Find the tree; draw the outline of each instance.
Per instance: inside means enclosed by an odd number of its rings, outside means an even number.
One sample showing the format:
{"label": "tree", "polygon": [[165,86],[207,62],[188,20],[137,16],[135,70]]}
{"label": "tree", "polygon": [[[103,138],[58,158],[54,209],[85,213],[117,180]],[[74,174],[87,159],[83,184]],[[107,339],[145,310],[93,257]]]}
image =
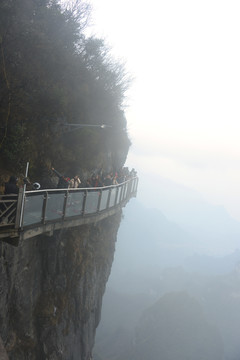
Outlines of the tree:
{"label": "tree", "polygon": [[[3,0],[0,4],[0,32],[1,48],[0,79],[2,86],[0,92],[1,106],[0,110],[1,128],[0,139],[1,167],[10,170],[19,165],[18,171],[22,170],[22,164],[26,159],[30,161],[32,174],[40,178],[44,168],[48,168],[53,161],[56,167],[68,170],[80,167],[89,167],[89,153],[94,159],[90,160],[92,168],[103,161],[109,151],[113,154],[113,166],[117,168],[123,164],[130,144],[126,131],[126,121],[124,113],[124,96],[128,82],[123,65],[112,60],[103,41],[95,38],[86,39],[83,31],[87,25],[90,12],[90,6],[87,2],[78,0],[71,1],[66,5],[56,0],[33,0],[11,1]],[[114,131],[108,137],[96,131],[79,131],[74,134],[63,135],[60,118],[64,122],[98,124],[104,123],[113,126]],[[117,142],[108,139],[117,138]],[[17,137],[18,143],[14,142]]]}

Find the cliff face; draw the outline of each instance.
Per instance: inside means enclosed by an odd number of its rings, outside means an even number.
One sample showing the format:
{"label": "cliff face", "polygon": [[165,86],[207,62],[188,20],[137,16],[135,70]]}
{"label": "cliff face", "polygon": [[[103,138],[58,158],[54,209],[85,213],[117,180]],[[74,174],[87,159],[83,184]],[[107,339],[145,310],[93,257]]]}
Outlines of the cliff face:
{"label": "cliff face", "polygon": [[25,241],[17,249],[5,243],[0,244],[0,333],[10,360],[41,360],[45,359],[58,360],[91,360],[91,352],[94,342],[95,331],[100,319],[101,305],[106,283],[111,270],[117,233],[121,218],[121,212],[96,224],[57,232],[52,237],[41,236]]}

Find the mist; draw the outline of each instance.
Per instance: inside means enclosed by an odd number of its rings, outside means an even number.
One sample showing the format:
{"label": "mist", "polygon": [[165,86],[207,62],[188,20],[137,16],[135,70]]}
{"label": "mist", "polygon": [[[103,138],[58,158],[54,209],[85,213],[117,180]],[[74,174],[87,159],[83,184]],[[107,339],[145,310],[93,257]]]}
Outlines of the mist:
{"label": "mist", "polygon": [[132,200],[124,210],[116,247],[115,256],[103,303],[102,317],[96,336],[94,359],[125,360],[145,359],[154,360],[161,358],[161,360],[204,360],[238,360],[240,355],[239,335],[240,331],[240,249],[239,245],[240,233],[240,222],[230,216],[224,206],[215,205],[207,201],[196,191],[156,175],[154,179],[149,175],[143,174],[140,180],[137,198]]}
{"label": "mist", "polygon": [[113,48],[114,54],[126,59],[126,63],[135,80],[128,94],[129,106],[126,112],[128,123],[128,131],[133,145],[128,156],[127,166],[137,169],[140,178],[137,197],[125,208],[116,246],[115,257],[104,300],[102,318],[97,333],[95,349],[95,360],[124,360],[146,359],[153,360],[240,360],[239,332],[240,297],[239,278],[240,248],[239,243],[240,235],[239,106],[239,86],[240,78],[239,65],[240,53],[237,45],[239,41],[239,3],[223,1],[152,1],[148,3],[104,0],[100,2],[93,0],[95,29],[105,36]]}

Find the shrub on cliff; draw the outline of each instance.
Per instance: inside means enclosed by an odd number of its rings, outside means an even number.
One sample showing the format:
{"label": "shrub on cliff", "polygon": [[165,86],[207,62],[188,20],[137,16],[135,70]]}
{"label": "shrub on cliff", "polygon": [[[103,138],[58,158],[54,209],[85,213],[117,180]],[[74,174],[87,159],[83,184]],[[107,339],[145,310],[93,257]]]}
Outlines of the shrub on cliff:
{"label": "shrub on cliff", "polygon": [[[1,123],[0,130],[0,150],[1,160],[0,167],[12,171],[23,171],[23,161],[30,161],[32,174],[40,178],[42,170],[52,163],[60,170],[75,171],[81,167],[105,166],[107,158],[113,168],[121,166],[125,160],[130,143],[127,135],[124,108],[125,92],[129,82],[123,65],[111,59],[109,52],[102,40],[94,38],[85,38],[84,33],[90,9],[86,2],[77,0],[71,2],[71,7],[61,7],[60,1],[48,0],[2,0],[0,4],[0,80],[2,85],[0,89],[0,99],[1,103],[0,114]],[[64,123],[105,124],[112,126],[104,131],[100,129],[84,129],[64,134],[62,124]],[[16,141],[16,133],[21,134]]]}

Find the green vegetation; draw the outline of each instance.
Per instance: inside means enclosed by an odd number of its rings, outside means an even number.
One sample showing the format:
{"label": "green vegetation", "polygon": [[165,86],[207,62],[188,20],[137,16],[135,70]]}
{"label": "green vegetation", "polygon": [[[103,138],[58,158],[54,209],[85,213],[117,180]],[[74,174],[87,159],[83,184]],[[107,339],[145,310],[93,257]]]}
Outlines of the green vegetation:
{"label": "green vegetation", "polygon": [[[90,7],[86,2],[79,0],[71,1],[71,6],[61,7],[61,1],[53,0],[2,0],[0,4],[0,94],[0,168],[7,173],[23,173],[25,161],[30,161],[31,176],[40,179],[52,165],[64,172],[78,172],[79,168],[91,169],[95,167],[109,167],[116,168],[123,165],[129,148],[130,143],[126,130],[126,121],[124,112],[125,96],[129,81],[123,65],[113,60],[102,39],[87,38],[84,33],[90,13]],[[99,128],[87,128],[65,133],[62,124],[66,123],[105,124],[112,126],[103,130]]]}

